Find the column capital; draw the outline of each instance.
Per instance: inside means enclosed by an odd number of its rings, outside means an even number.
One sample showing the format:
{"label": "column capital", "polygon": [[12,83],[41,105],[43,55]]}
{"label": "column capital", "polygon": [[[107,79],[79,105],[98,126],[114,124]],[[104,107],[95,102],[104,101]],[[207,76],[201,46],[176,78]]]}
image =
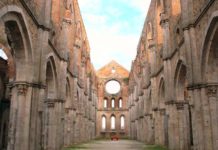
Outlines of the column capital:
{"label": "column capital", "polygon": [[208,97],[216,97],[217,95],[217,93],[218,85],[211,85],[207,87],[207,93]]}

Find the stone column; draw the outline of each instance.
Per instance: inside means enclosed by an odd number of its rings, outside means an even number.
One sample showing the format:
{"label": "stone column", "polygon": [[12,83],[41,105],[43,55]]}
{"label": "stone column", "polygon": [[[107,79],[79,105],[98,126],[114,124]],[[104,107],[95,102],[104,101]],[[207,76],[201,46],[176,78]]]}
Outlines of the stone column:
{"label": "stone column", "polygon": [[214,150],[218,149],[218,116],[217,118],[218,114],[218,107],[217,109],[218,103],[217,104],[218,97],[217,99],[218,93],[218,85],[211,85],[207,87],[207,93],[209,101],[210,112],[211,118],[212,135],[213,150]]}
{"label": "stone column", "polygon": [[[193,89],[191,92],[191,96],[193,99],[194,104],[193,107],[194,107],[193,110],[193,128],[194,148],[199,150],[203,150],[205,149],[204,147],[205,139],[204,135],[203,120],[202,115],[203,117],[202,102],[200,95],[200,89],[196,88],[198,89]],[[200,131],[202,132],[199,132]]]}
{"label": "stone column", "polygon": [[78,77],[79,73],[79,69],[78,65],[79,57],[78,59],[79,55],[81,46],[81,41],[78,39],[76,39],[74,44],[73,55],[73,62],[74,60],[73,65],[73,75],[76,77]]}
{"label": "stone column", "polygon": [[73,142],[73,109],[71,108],[65,108],[65,119],[64,128],[65,128],[64,135],[64,145],[66,146],[70,146]]}
{"label": "stone column", "polygon": [[176,104],[178,116],[178,122],[179,120],[178,124],[179,138],[179,149],[182,150],[189,150],[191,149],[190,144],[190,140],[189,136],[190,132],[188,124],[189,116],[187,113],[188,113],[188,107],[186,107],[186,105],[189,106],[184,102],[180,102],[176,103]]}
{"label": "stone column", "polygon": [[29,150],[29,143],[30,137],[29,139],[30,128],[29,126],[30,122],[31,100],[32,92],[32,88],[26,83],[18,82],[14,84],[12,90],[11,106],[10,113],[10,123],[9,132],[8,139],[9,137],[8,148],[10,150]]}

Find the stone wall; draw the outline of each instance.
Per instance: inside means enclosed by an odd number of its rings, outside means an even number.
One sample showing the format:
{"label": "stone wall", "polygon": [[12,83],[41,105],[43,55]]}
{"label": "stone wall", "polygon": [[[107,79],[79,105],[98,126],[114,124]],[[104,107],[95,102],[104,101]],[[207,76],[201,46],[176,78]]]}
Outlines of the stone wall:
{"label": "stone wall", "polygon": [[[128,125],[129,119],[129,115],[127,107],[128,97],[128,78],[129,74],[128,71],[116,62],[115,61],[111,61],[111,62],[100,69],[96,72],[98,79],[98,95],[97,116],[97,125],[96,123],[97,135],[99,137],[107,137],[107,138],[115,135],[119,137],[119,138],[126,137],[128,136],[129,130],[129,123]],[[120,86],[120,90],[114,93],[108,93],[111,92],[106,90],[106,85],[111,81],[117,81]],[[112,117],[115,117],[115,126],[113,129],[112,126]],[[105,119],[105,128],[103,125],[104,123],[102,122],[103,116]],[[125,124],[121,123],[121,119],[123,116],[124,123]],[[115,84],[112,88],[116,88]],[[112,104],[113,102],[114,100],[114,104]],[[122,124],[123,126],[120,125]]]}
{"label": "stone wall", "polygon": [[173,150],[187,150],[191,149],[206,150],[216,150],[218,144],[217,140],[218,132],[217,128],[218,124],[217,119],[217,102],[218,98],[217,87],[218,79],[217,50],[214,49],[217,47],[217,18],[218,2],[215,0],[201,0],[197,1],[191,0],[152,0],[150,7],[144,26],[138,46],[137,55],[132,65],[129,83],[129,98],[130,134],[131,138],[139,140],[149,144],[155,144],[164,145]]}
{"label": "stone wall", "polygon": [[[4,86],[1,85],[1,91],[4,91],[3,97],[1,93],[0,108],[1,115],[0,120],[0,149],[17,150],[37,150],[41,149],[52,150],[59,150],[65,146],[69,146],[73,144],[87,141],[95,138],[96,114],[97,102],[96,75],[90,59],[90,50],[88,40],[82,18],[80,12],[77,0],[33,0],[29,1],[23,0],[1,0],[0,5],[0,48],[3,49],[8,58],[6,70],[0,70],[7,76],[4,76]],[[3,102],[7,100],[9,101],[8,106],[10,113],[9,122],[5,122],[9,113],[3,111]],[[1,74],[1,82],[2,80],[2,72]],[[8,130],[7,134],[4,130]],[[6,136],[8,140],[5,142]]]}

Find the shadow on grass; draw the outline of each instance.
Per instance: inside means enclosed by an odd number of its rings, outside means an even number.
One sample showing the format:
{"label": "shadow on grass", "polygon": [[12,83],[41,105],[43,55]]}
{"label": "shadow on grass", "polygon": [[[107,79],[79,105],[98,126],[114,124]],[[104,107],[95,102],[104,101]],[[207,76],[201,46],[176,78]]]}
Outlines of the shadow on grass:
{"label": "shadow on grass", "polygon": [[161,146],[153,145],[146,145],[145,147],[144,145],[144,150],[169,150],[166,148]]}

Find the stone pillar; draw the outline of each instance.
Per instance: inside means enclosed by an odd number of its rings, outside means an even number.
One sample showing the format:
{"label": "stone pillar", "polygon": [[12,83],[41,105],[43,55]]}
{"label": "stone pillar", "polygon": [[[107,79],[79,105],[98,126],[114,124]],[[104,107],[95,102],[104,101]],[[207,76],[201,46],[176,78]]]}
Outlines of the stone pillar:
{"label": "stone pillar", "polygon": [[179,139],[179,149],[182,150],[189,150],[191,149],[190,144],[190,131],[188,122],[189,118],[188,109],[188,104],[187,104],[184,102],[180,102],[176,103],[176,104],[178,116],[178,123]]}
{"label": "stone pillar", "polygon": [[[208,97],[207,88],[201,88],[201,95],[203,111],[203,116],[202,116],[204,119],[204,123],[203,125],[205,134],[204,132],[204,134],[206,141],[205,139],[204,144],[205,142],[204,147],[207,148],[208,150],[212,150],[213,149],[212,132],[212,123],[211,118],[212,120],[211,116],[210,103]],[[194,107],[189,107],[191,108],[191,112],[193,113],[194,109]],[[193,102],[192,101],[191,106],[193,106]],[[196,119],[192,117],[192,120]]]}
{"label": "stone pillar", "polygon": [[32,88],[26,83],[25,83],[18,82],[13,85],[12,92],[11,104],[10,117],[9,137],[8,148],[10,150],[29,150],[29,140],[30,140],[29,136],[30,128],[29,126],[30,122],[31,100],[32,92]]}
{"label": "stone pillar", "polygon": [[81,42],[78,38],[77,40],[76,38],[73,51],[73,62],[74,60],[73,65],[73,75],[76,77],[78,77],[79,73],[79,66],[78,68],[79,64],[78,66],[79,57],[78,59],[79,55],[81,46]]}
{"label": "stone pillar", "polygon": [[63,100],[47,99],[47,101],[45,103],[46,110],[44,113],[45,120],[44,125],[44,149],[49,150],[58,150],[62,148],[64,140],[64,135],[63,137],[64,132],[63,121],[64,121],[63,110]]}
{"label": "stone pillar", "polygon": [[[194,144],[194,148],[199,150],[203,150],[205,149],[204,147],[205,139],[204,135],[203,120],[202,115],[203,117],[202,102],[200,95],[200,89],[193,89],[191,92],[191,97],[193,98],[194,106],[192,115],[193,113],[193,132]],[[200,131],[202,132],[199,132]]]}
{"label": "stone pillar", "polygon": [[218,91],[218,85],[211,85],[207,87],[207,92],[209,103],[211,119],[212,135],[213,150],[214,150],[218,149],[218,116],[217,118],[218,114],[218,107],[217,109],[218,103],[217,104],[218,98],[218,94],[217,89]]}
{"label": "stone pillar", "polygon": [[65,118],[64,129],[65,127],[64,136],[64,145],[67,146],[71,146],[69,145],[73,144],[73,138],[74,140],[73,131],[74,131],[73,126],[74,126],[73,121],[74,117],[73,119],[74,115],[73,114],[73,109],[71,108],[66,108],[65,111]]}

